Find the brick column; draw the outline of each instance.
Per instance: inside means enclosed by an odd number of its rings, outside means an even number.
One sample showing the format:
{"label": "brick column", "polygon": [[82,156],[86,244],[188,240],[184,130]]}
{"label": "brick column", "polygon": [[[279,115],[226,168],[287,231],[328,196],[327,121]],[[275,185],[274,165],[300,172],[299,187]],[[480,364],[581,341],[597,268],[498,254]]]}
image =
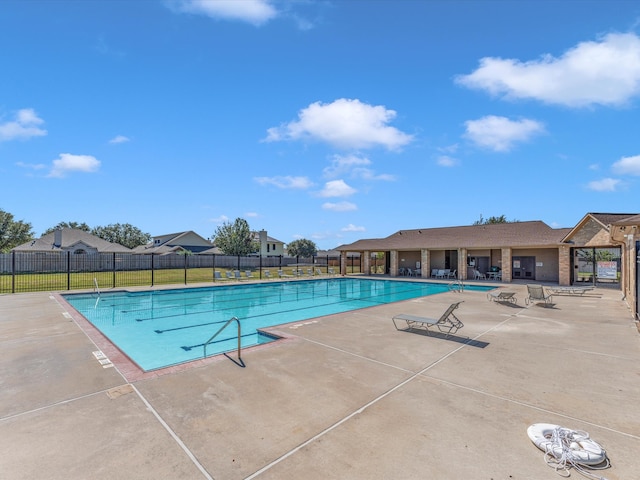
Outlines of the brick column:
{"label": "brick column", "polygon": [[458,248],[458,265],[457,272],[459,280],[467,280],[467,248]]}
{"label": "brick column", "polygon": [[396,250],[392,250],[389,252],[390,258],[390,276],[395,277],[398,275],[398,253]]}
{"label": "brick column", "polygon": [[369,251],[365,251],[361,253],[362,257],[362,272],[366,275],[370,275],[371,273],[371,252]]}
{"label": "brick column", "polygon": [[502,282],[507,283],[512,283],[512,249],[508,247],[506,248],[502,248],[501,251],[502,271],[501,269],[502,277]]}
{"label": "brick column", "polygon": [[568,246],[564,245],[558,248],[559,281],[559,285],[569,286],[571,277],[571,257],[570,253],[572,249]]}
{"label": "brick column", "polygon": [[429,278],[430,276],[430,253],[428,249],[421,249],[421,277],[424,278]]}

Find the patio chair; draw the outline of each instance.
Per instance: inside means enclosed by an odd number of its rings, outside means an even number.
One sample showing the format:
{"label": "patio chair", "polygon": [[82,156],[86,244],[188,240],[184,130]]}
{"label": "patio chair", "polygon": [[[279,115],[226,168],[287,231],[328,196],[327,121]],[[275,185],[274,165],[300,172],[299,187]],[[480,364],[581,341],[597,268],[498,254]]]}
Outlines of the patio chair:
{"label": "patio chair", "polygon": [[282,271],[284,270],[278,270],[278,274],[279,278],[289,278],[292,276],[287,274],[286,274]]}
{"label": "patio chair", "polygon": [[528,295],[525,299],[525,303],[527,304],[535,302],[544,302],[545,305],[550,305],[552,302],[552,295],[545,295],[544,289],[542,285],[528,284],[527,287],[528,291]]}
{"label": "patio chair", "polygon": [[436,278],[438,274],[438,269],[432,269],[431,272],[431,278]]}
{"label": "patio chair", "polygon": [[328,268],[328,274],[331,275],[335,275],[335,271],[334,268]]}
{"label": "patio chair", "polygon": [[[423,327],[428,334],[431,327],[437,328],[441,333],[445,333],[447,337],[451,334],[454,334],[465,325],[455,315],[453,311],[458,308],[461,302],[457,302],[450,305],[445,311],[439,319],[417,316],[409,314],[398,314],[391,318],[396,329],[405,331]],[[405,321],[407,325],[407,329],[402,329],[398,327],[397,321]]]}
{"label": "patio chair", "polygon": [[219,271],[215,271],[214,274],[214,280],[222,280],[222,277],[220,272]]}
{"label": "patio chair", "polygon": [[457,270],[451,270],[448,275],[448,278],[457,278]]}
{"label": "patio chair", "polygon": [[319,276],[323,274],[322,273],[320,269],[321,268],[316,268],[315,271],[315,275]]}
{"label": "patio chair", "polygon": [[478,270],[476,269],[473,270],[474,274],[474,280],[482,279],[486,279],[486,275]]}
{"label": "patio chair", "polygon": [[270,270],[264,270],[263,273],[263,277],[268,279],[272,277],[271,276]]}
{"label": "patio chair", "polygon": [[240,280],[242,279],[241,274],[242,273],[238,270],[235,270],[234,273],[234,277],[236,280]]}
{"label": "patio chair", "polygon": [[226,271],[226,277],[231,280],[234,279],[233,273],[230,271]]}
{"label": "patio chair", "polygon": [[500,302],[517,303],[517,299],[515,296],[515,292],[497,291],[491,291],[487,293],[487,298],[491,301]]}
{"label": "patio chair", "polygon": [[246,270],[245,273],[246,278],[252,278],[252,272],[250,270]]}

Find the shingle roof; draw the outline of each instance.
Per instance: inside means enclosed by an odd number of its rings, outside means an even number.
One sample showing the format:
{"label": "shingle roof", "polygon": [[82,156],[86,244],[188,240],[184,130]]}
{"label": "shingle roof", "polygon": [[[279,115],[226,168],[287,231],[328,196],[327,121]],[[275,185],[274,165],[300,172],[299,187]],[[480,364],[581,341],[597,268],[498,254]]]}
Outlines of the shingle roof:
{"label": "shingle roof", "polygon": [[631,217],[638,216],[638,214],[628,213],[624,214],[622,213],[589,213],[588,215],[594,218],[605,226],[608,225],[629,219]]}
{"label": "shingle roof", "polygon": [[406,230],[401,230],[385,238],[377,239],[363,239],[348,245],[339,246],[337,250],[357,251],[368,250],[403,250],[427,248],[432,249],[478,248],[525,247],[531,247],[558,246],[571,228],[554,229],[540,221],[529,221],[527,222],[514,222],[494,224],[433,228]]}
{"label": "shingle roof", "polygon": [[116,243],[109,242],[101,238],[79,229],[64,228],[60,230],[61,234],[61,240],[60,245],[54,245],[56,232],[52,232],[43,236],[38,239],[27,242],[12,249],[14,251],[26,252],[31,251],[62,251],[70,248],[79,243],[92,247],[102,253],[121,252],[132,252],[129,248]]}
{"label": "shingle roof", "polygon": [[632,216],[613,222],[616,225],[640,225],[640,214],[637,214]]}

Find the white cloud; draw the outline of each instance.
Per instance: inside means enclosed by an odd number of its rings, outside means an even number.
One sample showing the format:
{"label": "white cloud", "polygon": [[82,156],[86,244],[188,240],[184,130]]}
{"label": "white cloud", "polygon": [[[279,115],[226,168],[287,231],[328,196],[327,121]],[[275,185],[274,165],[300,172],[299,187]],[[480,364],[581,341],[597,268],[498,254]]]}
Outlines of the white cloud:
{"label": "white cloud", "polygon": [[247,212],[246,211],[245,216],[251,218],[255,218],[259,217],[259,214],[256,212]]}
{"label": "white cloud", "polygon": [[117,136],[113,138],[108,142],[111,144],[116,144],[125,143],[130,141],[130,138],[127,137],[122,135],[117,135]]}
{"label": "white cloud", "polygon": [[390,150],[398,149],[411,141],[413,137],[387,125],[392,120],[396,117],[396,112],[381,106],[374,106],[363,103],[356,99],[343,99],[336,100],[331,104],[314,103],[299,112],[297,121],[268,129],[267,141],[297,140],[306,138],[322,141],[336,147],[349,149],[370,148],[376,146],[382,146]]}
{"label": "white cloud", "polygon": [[611,33],[596,41],[582,42],[567,51],[559,59],[547,54],[537,60],[524,62],[518,60],[487,57],[480,60],[480,66],[472,74],[457,76],[456,83],[471,88],[484,90],[495,96],[502,96],[508,99],[533,99],[548,103],[576,107],[583,107],[596,104],[603,105],[621,105],[640,93],[640,37],[632,33],[623,34]]}
{"label": "white cloud", "polygon": [[464,136],[479,146],[496,151],[509,151],[515,143],[528,141],[532,137],[545,131],[542,123],[530,119],[512,120],[505,117],[493,116],[486,116],[476,120],[465,121],[466,131]]}
{"label": "white cloud", "polygon": [[629,157],[622,157],[619,161],[615,162],[612,166],[613,171],[617,174],[623,175],[625,174],[632,175],[636,175],[640,176],[640,155]]}
{"label": "white cloud", "polygon": [[324,176],[328,178],[334,178],[340,176],[349,176],[353,178],[359,178],[373,181],[377,180],[392,181],[396,179],[394,175],[388,174],[377,174],[371,169],[367,167],[372,163],[369,159],[358,155],[334,155],[331,161],[331,165],[325,168],[323,171]]}
{"label": "white cloud", "polygon": [[356,226],[352,224],[348,224],[348,225],[342,228],[341,231],[346,232],[362,232],[366,230],[365,227],[360,226]]}
{"label": "white cloud", "polygon": [[35,170],[41,170],[46,168],[48,167],[44,164],[29,164],[22,162],[17,162],[16,165],[22,168],[25,168]]}
{"label": "white cloud", "polygon": [[225,215],[218,216],[220,217],[210,219],[209,221],[213,223],[220,224],[224,224],[224,223],[229,221],[229,217],[228,217]]}
{"label": "white cloud", "polygon": [[331,178],[349,174],[353,169],[366,167],[370,165],[371,161],[367,158],[356,155],[333,155],[331,158],[331,165],[325,168],[323,172],[325,176]]}
{"label": "white cloud", "polygon": [[59,178],[65,177],[68,173],[76,171],[80,172],[91,173],[96,172],[102,163],[94,157],[89,155],[75,155],[67,153],[61,153],[59,158],[53,161],[53,167],[47,176]]}
{"label": "white cloud", "polygon": [[272,185],[282,189],[309,189],[313,184],[307,177],[299,176],[275,176],[273,177],[255,177],[254,180],[261,185]]}
{"label": "white cloud", "polygon": [[325,187],[318,193],[322,197],[346,197],[354,194],[357,190],[351,187],[342,180],[334,180],[325,183]]}
{"label": "white cloud", "polygon": [[617,187],[622,183],[619,179],[605,178],[600,180],[596,181],[589,182],[587,186],[589,190],[604,192],[611,192],[616,191]]}
{"label": "white cloud", "polygon": [[9,121],[4,123],[0,123],[0,141],[7,141],[16,139],[25,140],[34,137],[47,135],[47,131],[39,127],[37,127],[45,122],[40,118],[38,116],[33,109],[22,109],[17,112],[13,121]]}
{"label": "white cloud", "polygon": [[455,166],[459,164],[458,160],[452,157],[445,155],[441,155],[437,160],[437,164],[444,167],[451,167]]}
{"label": "white cloud", "polygon": [[246,22],[254,25],[259,26],[273,19],[278,16],[278,10],[267,0],[174,0],[168,2],[168,6],[176,12],[204,15],[214,19],[225,20],[234,20]]}
{"label": "white cloud", "polygon": [[328,202],[323,204],[322,207],[323,209],[333,211],[339,212],[352,211],[357,210],[357,206],[350,202],[345,201],[343,202],[334,203]]}

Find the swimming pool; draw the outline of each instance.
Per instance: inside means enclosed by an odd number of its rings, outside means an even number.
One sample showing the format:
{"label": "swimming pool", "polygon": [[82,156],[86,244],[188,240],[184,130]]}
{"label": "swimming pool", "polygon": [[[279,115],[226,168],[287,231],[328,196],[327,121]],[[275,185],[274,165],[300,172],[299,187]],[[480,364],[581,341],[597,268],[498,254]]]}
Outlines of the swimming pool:
{"label": "swimming pool", "polygon": [[[136,292],[104,292],[100,294],[64,294],[65,300],[82,315],[143,370],[148,371],[203,358],[206,343],[214,333],[232,317],[238,317],[242,326],[242,348],[275,340],[270,336],[258,331],[262,328],[440,293],[448,291],[448,285],[440,283],[345,278],[327,279],[294,281]],[[214,341],[206,346],[206,356],[223,353],[237,348],[237,328],[230,324]],[[482,286],[467,286],[466,289],[487,289]]]}

